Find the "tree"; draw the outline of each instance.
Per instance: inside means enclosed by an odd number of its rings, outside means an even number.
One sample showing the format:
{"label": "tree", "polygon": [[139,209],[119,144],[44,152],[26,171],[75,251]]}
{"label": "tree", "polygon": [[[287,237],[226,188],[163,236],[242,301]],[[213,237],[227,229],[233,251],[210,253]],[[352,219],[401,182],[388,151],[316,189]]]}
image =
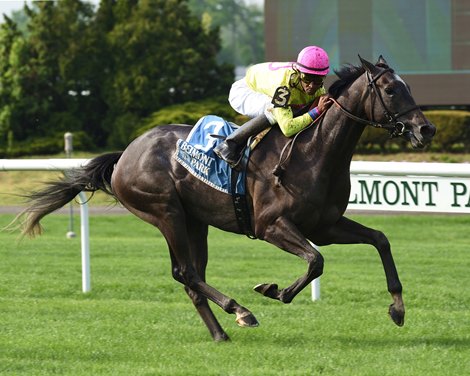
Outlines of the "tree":
{"label": "tree", "polygon": [[[78,0],[64,0],[60,2],[34,2],[32,8],[24,7],[29,20],[27,37],[16,33],[11,49],[9,68],[9,74],[2,74],[2,87],[9,77],[11,81],[9,104],[13,110],[9,115],[10,128],[16,140],[23,140],[33,137],[49,136],[58,132],[80,130],[86,121],[87,114],[93,113],[84,110],[93,99],[90,90],[91,79],[90,74],[93,70],[88,61],[87,50],[84,46],[87,41],[87,24],[93,14],[91,6]],[[7,29],[14,30],[14,24],[8,24]]]}
{"label": "tree", "polygon": [[216,29],[203,29],[200,21],[188,11],[187,0],[102,0],[96,12],[91,4],[78,0],[63,0],[46,2],[33,2],[31,7],[25,6],[24,12],[27,17],[27,32],[21,33],[14,21],[9,19],[0,29],[0,53],[2,57],[0,64],[0,145],[6,141],[8,132],[17,141],[52,136],[68,131],[86,131],[98,146],[121,147],[126,145],[141,120],[155,111],[169,105],[228,93],[233,77],[233,66],[217,64],[216,56],[220,48],[220,39]]}
{"label": "tree", "polygon": [[123,146],[137,126],[138,120],[161,108],[172,104],[211,97],[222,93],[226,94],[233,79],[233,67],[217,64],[216,57],[220,44],[217,32],[204,30],[199,20],[190,14],[186,2],[181,0],[142,0],[134,3],[122,0],[115,3],[116,23],[108,35],[108,41],[113,64],[113,75],[109,77],[105,85],[105,98],[110,110],[107,121],[112,143]]}
{"label": "tree", "polygon": [[13,137],[11,123],[14,103],[13,98],[13,84],[12,59],[12,52],[14,49],[14,45],[16,40],[21,37],[21,33],[18,30],[14,22],[9,18],[5,16],[5,23],[0,24],[0,77],[2,77],[0,85],[0,146],[8,147],[8,141]]}
{"label": "tree", "polygon": [[222,48],[218,56],[219,60],[223,62],[230,62],[237,66],[246,66],[264,61],[264,27],[263,12],[257,5],[246,5],[244,0],[189,0],[190,9],[200,18],[207,28],[221,29]]}

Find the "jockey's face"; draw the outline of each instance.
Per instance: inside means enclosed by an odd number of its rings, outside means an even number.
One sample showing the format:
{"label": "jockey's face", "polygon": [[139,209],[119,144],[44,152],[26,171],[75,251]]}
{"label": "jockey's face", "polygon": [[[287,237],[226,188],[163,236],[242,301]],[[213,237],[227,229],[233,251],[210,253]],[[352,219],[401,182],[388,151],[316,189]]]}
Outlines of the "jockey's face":
{"label": "jockey's face", "polygon": [[304,91],[309,95],[313,95],[319,88],[323,86],[325,76],[313,75],[312,75],[301,73],[301,84]]}

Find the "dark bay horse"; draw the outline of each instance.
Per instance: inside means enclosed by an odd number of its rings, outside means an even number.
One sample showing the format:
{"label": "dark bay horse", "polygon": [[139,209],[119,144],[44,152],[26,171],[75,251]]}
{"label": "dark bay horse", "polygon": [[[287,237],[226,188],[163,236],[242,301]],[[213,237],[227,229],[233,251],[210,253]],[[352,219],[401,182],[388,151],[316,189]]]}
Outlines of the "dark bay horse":
{"label": "dark bay horse", "polygon": [[[405,312],[400,283],[387,237],[382,233],[344,217],[350,193],[350,165],[355,147],[366,125],[384,128],[394,136],[400,136],[410,141],[413,147],[420,148],[430,142],[435,133],[435,128],[425,117],[413,99],[408,86],[388,65],[381,56],[375,65],[362,59],[359,66],[347,65],[337,72],[338,78],[328,90],[336,103],[324,115],[322,120],[297,135],[294,142],[282,135],[278,127],[274,127],[252,153],[247,172],[247,199],[254,233],[257,237],[305,260],[308,271],[289,286],[280,289],[276,284],[260,284],[255,287],[256,291],[268,297],[288,303],[314,279],[320,276],[323,270],[323,257],[309,242],[322,246],[333,244],[370,244],[377,249],[383,264],[388,290],[394,300],[388,311],[395,324],[403,326]],[[208,298],[228,313],[235,314],[239,326],[257,326],[258,322],[251,312],[207,283],[205,273],[208,257],[207,237],[209,225],[230,232],[241,233],[236,220],[231,196],[210,187],[194,177],[173,158],[177,140],[186,138],[192,127],[184,125],[166,125],[156,127],[136,139],[122,152],[104,154],[93,159],[85,166],[70,173],[61,181],[50,183],[44,190],[30,194],[31,204],[24,212],[24,233],[32,235],[40,231],[40,219],[69,202],[81,191],[102,190],[112,195],[133,214],[158,228],[166,239],[171,259],[173,278],[183,284],[214,340],[228,340],[227,336],[209,307]],[[279,169],[280,153],[288,142],[292,142],[289,154]]]}

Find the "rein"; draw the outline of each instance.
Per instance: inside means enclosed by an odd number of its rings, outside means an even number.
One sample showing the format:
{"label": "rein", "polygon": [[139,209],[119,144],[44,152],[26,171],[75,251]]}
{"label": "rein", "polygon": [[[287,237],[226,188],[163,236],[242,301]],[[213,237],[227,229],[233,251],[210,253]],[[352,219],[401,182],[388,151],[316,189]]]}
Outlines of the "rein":
{"label": "rein", "polygon": [[[313,121],[306,127],[300,131],[292,138],[289,141],[283,148],[280,154],[279,162],[278,163],[273,170],[272,173],[275,177],[275,183],[276,187],[281,187],[281,177],[283,170],[283,165],[289,160],[296,140],[299,135],[311,127],[322,119],[326,111]],[[286,157],[284,159],[284,152],[289,148],[288,152]]]}
{"label": "rein", "polygon": [[[391,71],[391,68],[387,68],[374,77],[367,71],[366,73],[368,81],[368,86],[379,100],[384,112],[384,114],[388,121],[386,124],[377,122],[373,120],[364,119],[356,116],[344,107],[334,98],[330,98],[339,109],[348,117],[360,123],[378,128],[382,128],[388,130],[391,138],[402,136],[406,131],[406,127],[404,123],[398,120],[398,118],[408,113],[419,109],[419,106],[415,105],[399,113],[394,114],[389,111],[386,106],[382,96],[376,85],[376,81],[384,74]],[[373,114],[373,106],[371,106],[371,113]],[[371,101],[373,100],[371,95]],[[370,117],[373,119],[373,115]]]}
{"label": "rein", "polygon": [[[364,119],[353,114],[339,103],[336,99],[330,98],[335,105],[348,117],[353,120],[360,123],[378,128],[386,129],[390,133],[390,137],[393,138],[401,136],[406,132],[406,127],[404,123],[398,120],[402,116],[408,113],[419,109],[419,106],[415,105],[399,113],[394,114],[389,111],[386,106],[382,96],[376,85],[376,81],[384,74],[391,71],[391,68],[386,68],[374,77],[368,72],[366,71],[368,82],[367,86],[375,95],[379,100],[384,112],[384,114],[388,121],[388,123],[380,123],[372,120]],[[283,170],[283,166],[290,158],[296,139],[301,133],[309,128],[322,119],[326,111],[305,128],[296,134],[282,149],[278,163],[273,170],[272,173],[275,177],[275,185],[280,188],[281,185],[281,177]],[[372,104],[371,109],[371,114],[373,114],[373,106]],[[284,158],[284,154],[288,148],[287,154]],[[370,95],[371,101],[373,101],[372,95]],[[370,117],[373,119],[373,115]]]}

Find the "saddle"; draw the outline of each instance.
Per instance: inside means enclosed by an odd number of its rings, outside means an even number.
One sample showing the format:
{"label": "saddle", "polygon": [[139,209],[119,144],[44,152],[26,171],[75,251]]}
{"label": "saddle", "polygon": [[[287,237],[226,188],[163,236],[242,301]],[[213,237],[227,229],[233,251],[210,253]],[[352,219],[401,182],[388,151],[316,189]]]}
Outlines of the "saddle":
{"label": "saddle", "polygon": [[237,222],[241,231],[250,238],[256,238],[252,229],[250,216],[246,198],[246,170],[251,151],[256,147],[265,135],[269,132],[270,127],[249,140],[243,152],[241,161],[237,169],[232,169],[227,163],[216,156],[213,150],[218,144],[237,128],[235,124],[228,122],[222,118],[211,114],[200,119],[193,128],[185,140],[178,138],[174,158],[179,163],[195,177],[213,188],[232,196],[233,203]]}

